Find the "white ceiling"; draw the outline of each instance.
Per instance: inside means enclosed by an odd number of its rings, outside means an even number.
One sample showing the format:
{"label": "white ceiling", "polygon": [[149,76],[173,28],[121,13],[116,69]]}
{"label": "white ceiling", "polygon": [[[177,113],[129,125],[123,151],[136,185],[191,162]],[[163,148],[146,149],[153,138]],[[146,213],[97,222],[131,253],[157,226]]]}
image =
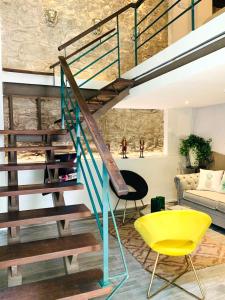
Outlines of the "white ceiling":
{"label": "white ceiling", "polygon": [[155,108],[159,109],[183,107],[197,107],[213,105],[223,103],[225,103],[225,49],[221,49],[213,53],[187,65],[166,74],[136,87],[132,89],[129,96],[127,97],[116,106],[118,108]]}

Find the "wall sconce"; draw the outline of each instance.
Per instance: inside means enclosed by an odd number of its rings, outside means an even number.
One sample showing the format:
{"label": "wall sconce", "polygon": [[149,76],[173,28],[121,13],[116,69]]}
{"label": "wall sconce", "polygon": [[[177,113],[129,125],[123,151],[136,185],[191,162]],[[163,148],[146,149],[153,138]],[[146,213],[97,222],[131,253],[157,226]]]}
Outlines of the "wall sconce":
{"label": "wall sconce", "polygon": [[45,24],[46,22],[47,26],[51,27],[55,27],[58,21],[58,12],[56,10],[52,9],[45,9],[44,12]]}
{"label": "wall sconce", "polygon": [[[101,34],[103,30],[102,26],[101,26],[97,28],[93,31],[93,34],[96,36]],[[92,21],[93,25],[94,25],[98,24],[101,20],[102,19],[92,19]]]}

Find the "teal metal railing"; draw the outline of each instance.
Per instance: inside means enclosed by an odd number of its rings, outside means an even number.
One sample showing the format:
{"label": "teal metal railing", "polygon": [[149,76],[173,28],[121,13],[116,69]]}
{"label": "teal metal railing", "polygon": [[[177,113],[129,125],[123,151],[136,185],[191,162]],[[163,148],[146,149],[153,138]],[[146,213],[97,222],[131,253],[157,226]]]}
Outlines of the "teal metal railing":
{"label": "teal metal railing", "polygon": [[[168,20],[162,27],[158,28],[158,25],[156,31],[152,33],[148,33],[152,31],[154,25],[159,24],[159,22],[163,17],[168,16],[171,11],[178,5],[180,4],[182,0],[174,0],[174,2],[169,5],[167,0],[162,0],[157,3],[158,4],[154,7],[141,18],[138,21],[138,11],[139,7],[135,8],[135,22],[134,31],[135,31],[134,35],[135,51],[135,65],[139,64],[138,63],[138,55],[143,47],[145,45],[150,42],[164,30],[166,29],[176,21],[187,13],[191,12],[191,26],[192,30],[195,30],[195,6],[203,0],[189,0],[190,4],[180,13],[174,18]],[[161,6],[166,3],[168,4],[166,9],[160,14],[156,18],[155,16],[161,7]],[[144,21],[149,24],[145,25],[144,26]]]}
{"label": "teal metal railing", "polygon": [[84,86],[87,83],[111,67],[116,64],[118,65],[118,77],[120,77],[121,70],[120,69],[120,48],[119,31],[117,30],[104,39],[99,41],[99,43],[79,56],[75,58],[74,58],[70,61],[68,61],[69,66],[73,66],[76,62],[80,61],[81,58],[85,58],[88,54],[94,51],[107,42],[111,40],[115,37],[116,39],[116,46],[105,52],[90,63],[86,65],[81,69],[73,74],[74,78],[75,78],[79,75],[86,70],[90,68],[109,55],[114,52],[115,56],[115,58],[110,63],[106,65],[101,69],[99,70],[93,75],[82,82],[79,86],[80,87]]}
{"label": "teal metal railing", "polygon": [[[78,85],[79,87],[83,87],[89,82],[104,72],[108,71],[113,66],[117,65],[117,77],[120,78],[121,76],[121,36],[120,15],[130,9],[136,8],[142,4],[145,0],[139,0],[135,3],[131,3],[114,13],[110,16],[106,18],[79,35],[63,44],[64,45],[59,46],[59,51],[64,50],[64,56],[67,60],[68,64],[71,68],[76,70],[73,75],[76,80],[78,75],[83,75],[84,71],[90,71],[90,68],[96,68],[96,72],[89,72],[90,74],[85,73],[86,77],[84,81]],[[106,28],[114,27],[102,35],[81,47],[81,48],[67,55],[68,47],[79,41],[81,43],[83,38],[87,38],[87,35],[93,32],[104,25],[108,26]],[[102,66],[98,70],[97,63],[106,59],[107,57],[108,63]],[[97,58],[87,64],[86,61],[90,53]],[[49,67],[54,70],[55,74],[55,68],[60,64],[57,62]],[[79,68],[78,64],[82,61],[84,64],[78,71],[77,68]],[[99,56],[97,51],[101,52]],[[107,51],[105,50],[107,47]]]}
{"label": "teal metal railing", "polygon": [[[113,66],[117,64],[117,75],[119,79],[121,75],[120,48],[120,40],[119,23],[119,19],[117,15],[116,20],[116,27],[108,31],[102,35],[79,49],[67,56],[66,55],[66,51],[64,51],[65,56],[69,65],[71,69],[75,69],[80,68],[78,64],[81,60],[85,62],[91,52],[96,57],[95,51],[99,50],[104,53],[100,55],[95,59],[89,63],[85,63],[80,69],[73,73],[73,77],[77,79],[77,76],[80,75],[86,71],[90,70],[90,68],[94,68],[98,69],[97,63],[107,58],[109,62],[91,75],[86,74],[87,78],[83,82],[79,84],[79,87],[82,87],[89,82]],[[106,52],[105,50],[106,43],[109,47],[109,41],[110,45],[114,43],[115,45],[108,50]],[[59,62],[58,62],[49,67],[55,70],[55,67],[59,65]]]}
{"label": "teal metal railing", "polygon": [[[60,58],[61,64],[61,108],[64,122],[69,130],[70,136],[77,154],[77,178],[78,182],[83,181],[86,187],[94,214],[98,229],[103,242],[103,277],[100,283],[103,287],[109,285],[112,280],[117,280],[119,281],[107,299],[111,299],[120,286],[128,279],[128,271],[124,254],[111,202],[109,190],[109,176],[114,183],[115,188],[119,189],[119,193],[127,193],[127,187],[121,178],[120,172],[116,168],[110,153],[105,144],[103,144],[103,140],[98,131],[94,120],[87,110],[86,104],[73,77],[72,73],[65,59],[62,57]],[[109,213],[111,216],[113,225],[115,230],[120,252],[123,269],[121,273],[111,275],[109,261]],[[90,136],[92,136],[94,131],[98,137],[93,139],[101,156],[103,152],[107,159],[102,159],[101,164],[101,169],[91,149],[89,141]],[[118,185],[113,179],[113,172],[117,179]],[[70,90],[74,91],[72,97]],[[81,121],[81,114],[84,121]],[[88,126],[92,123],[92,127]],[[87,136],[87,131],[90,134]],[[100,216],[98,212],[100,210]]]}
{"label": "teal metal railing", "polygon": [[[79,87],[83,87],[91,81],[117,64],[117,75],[119,79],[121,76],[121,64],[122,66],[121,55],[122,48],[121,39],[121,32],[120,15],[133,8],[134,13],[134,23],[133,32],[127,33],[126,38],[132,36],[134,53],[134,65],[136,65],[140,62],[139,57],[143,49],[144,45],[151,43],[153,39],[187,13],[191,13],[191,27],[193,31],[195,28],[195,6],[199,4],[202,0],[189,0],[189,5],[185,8],[173,18],[168,18],[169,14],[180,4],[182,0],[175,0],[170,2],[167,0],[160,0],[150,11],[146,11],[145,15],[141,17],[140,8],[145,2],[146,5],[149,0],[139,0],[135,3],[130,3],[110,16],[105,18],[95,25],[58,47],[59,51],[64,50],[64,55],[70,67],[76,70],[73,75],[76,80],[77,76],[84,75],[85,71],[85,79],[79,85]],[[67,55],[68,50],[71,45],[75,46],[75,43],[82,43],[83,38],[87,39],[89,34],[94,32],[97,29],[104,26],[107,28],[114,27],[77,50]],[[86,62],[90,53],[96,58],[89,63]],[[59,61],[49,67],[55,70],[55,67],[59,65]],[[104,65],[102,61],[107,58],[107,63]],[[102,63],[100,67],[98,67],[98,62]],[[165,23],[161,21],[165,19]],[[164,23],[160,28],[160,24]],[[150,52],[148,56],[152,56]]]}

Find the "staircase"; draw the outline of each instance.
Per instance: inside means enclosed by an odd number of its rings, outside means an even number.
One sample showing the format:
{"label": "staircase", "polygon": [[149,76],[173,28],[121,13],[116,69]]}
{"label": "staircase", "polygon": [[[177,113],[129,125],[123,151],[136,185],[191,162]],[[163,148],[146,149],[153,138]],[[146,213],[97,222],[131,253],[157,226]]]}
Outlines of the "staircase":
{"label": "staircase", "polygon": [[[103,276],[102,269],[96,269],[73,273],[79,269],[77,262],[77,258],[80,254],[99,251],[101,250],[101,246],[92,233],[87,233],[72,235],[70,231],[70,221],[77,221],[87,218],[91,216],[91,211],[83,204],[65,206],[63,195],[63,191],[69,191],[84,190],[84,185],[75,181],[61,182],[57,182],[58,170],[61,168],[69,168],[74,167],[74,162],[59,162],[54,160],[55,153],[67,152],[72,150],[72,146],[54,146],[52,142],[54,136],[67,134],[66,130],[14,130],[12,117],[9,130],[0,130],[0,134],[6,136],[8,141],[6,146],[0,148],[0,151],[6,153],[9,163],[0,165],[0,171],[8,172],[8,186],[4,187],[0,187],[0,197],[8,197],[8,213],[0,213],[0,228],[8,228],[8,245],[0,247],[0,269],[8,269],[8,288],[0,291],[0,299],[39,299],[73,299],[91,299],[97,297],[104,296],[110,293],[112,289],[111,285],[102,288],[99,283]],[[37,262],[51,260],[51,259],[64,258],[65,268],[67,275],[53,279],[22,285],[22,274],[20,270],[20,266]],[[20,243],[20,230],[21,226],[25,226],[48,223],[55,221],[58,226],[59,238],[50,239],[30,242]],[[54,207],[49,208],[21,211],[19,209],[19,196],[24,195],[40,194],[38,193],[52,193]],[[18,185],[18,171],[23,171],[26,170],[47,170],[49,177],[53,182],[41,184],[23,185]],[[42,163],[17,163],[17,153],[21,151],[32,151],[40,150],[45,153],[46,161]],[[40,136],[43,142],[41,146],[27,146],[27,139],[34,136]],[[22,136],[27,138],[24,146],[17,146],[17,140],[20,136],[20,144]]]}
{"label": "staircase", "polygon": [[[4,147],[0,147],[0,152],[4,152],[9,162],[0,165],[0,171],[8,172],[8,185],[0,188],[0,197],[8,197],[8,213],[0,213],[0,228],[8,228],[8,244],[0,247],[0,269],[8,269],[8,288],[0,291],[0,299],[35,299],[39,300],[50,299],[90,299],[103,296],[110,300],[115,292],[128,278],[128,272],[109,194],[109,177],[119,195],[126,194],[128,190],[119,170],[100,133],[96,122],[93,116],[106,109],[126,95],[134,82],[128,80],[118,79],[96,93],[91,93],[90,97],[85,99],[73,76],[65,58],[59,57],[62,72],[61,101],[61,123],[62,129],[42,129],[40,104],[41,98],[37,99],[38,126],[37,130],[17,130],[14,125],[13,94],[18,95],[21,91],[16,91],[8,96],[9,112],[9,129],[0,130],[0,135],[4,135],[6,142]],[[102,242],[97,241],[92,233],[71,234],[70,222],[83,220],[92,216],[91,211],[83,204],[65,206],[63,191],[79,191],[86,188]],[[66,275],[56,278],[24,285],[20,266],[56,259],[63,258]],[[56,221],[59,237],[21,243],[20,234],[21,226],[43,225]],[[109,212],[116,231],[119,250],[123,271],[116,274],[110,275],[109,254],[109,235],[108,230]],[[38,194],[52,193],[53,207],[20,211],[20,196]],[[79,256],[83,253],[101,252],[103,261],[102,268],[79,272]],[[48,176],[48,183],[41,183],[21,185],[18,184],[18,171],[25,170],[43,170]],[[26,163],[18,161],[17,157],[19,152],[36,153],[36,151],[45,153],[45,162],[30,162]],[[59,182],[59,169],[77,167],[77,180]],[[55,160],[55,154],[66,153],[76,151],[76,165],[72,162],[59,162]],[[102,171],[100,171],[86,135],[88,130],[102,161]],[[72,146],[58,145],[59,136],[63,136],[70,135]],[[99,206],[102,218],[98,215],[97,206]],[[53,142],[57,139],[57,145]],[[95,173],[97,180],[93,178]]]}

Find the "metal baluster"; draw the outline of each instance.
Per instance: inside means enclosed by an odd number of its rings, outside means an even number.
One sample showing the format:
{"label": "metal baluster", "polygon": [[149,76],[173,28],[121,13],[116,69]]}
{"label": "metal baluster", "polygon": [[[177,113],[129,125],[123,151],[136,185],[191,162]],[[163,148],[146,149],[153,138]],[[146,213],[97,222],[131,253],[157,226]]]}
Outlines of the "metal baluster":
{"label": "metal baluster", "polygon": [[191,0],[191,4],[192,6],[191,10],[192,22],[192,31],[195,30],[195,0]]}
{"label": "metal baluster", "polygon": [[55,70],[55,66],[53,69],[53,86],[57,85],[56,84],[56,79],[55,76],[56,78]]}
{"label": "metal baluster", "polygon": [[136,7],[134,10],[134,44],[135,60],[135,66],[139,65],[138,64],[138,36],[137,38],[138,34],[138,24],[137,26],[138,11]]}
{"label": "metal baluster", "polygon": [[121,75],[121,69],[120,54],[120,38],[119,23],[119,17],[118,14],[116,20],[117,18],[117,44],[118,50],[117,48],[118,52],[118,76],[120,79]]}
{"label": "metal baluster", "polygon": [[77,182],[80,182],[80,176],[81,172],[80,167],[81,151],[80,142],[80,109],[78,103],[76,102],[75,116],[76,120],[76,147],[77,155],[76,153],[77,160],[77,164],[76,162],[77,168]]}
{"label": "metal baluster", "polygon": [[65,93],[64,78],[64,73],[62,67],[61,68],[61,85],[60,89],[61,97],[61,128],[64,129],[65,127],[65,95],[64,91]]}
{"label": "metal baluster", "polygon": [[109,246],[108,227],[108,210],[109,206],[108,205],[109,181],[108,172],[103,162],[102,178],[103,176],[103,191],[102,195],[103,203],[103,280],[102,280],[100,285],[105,286],[109,285]]}

